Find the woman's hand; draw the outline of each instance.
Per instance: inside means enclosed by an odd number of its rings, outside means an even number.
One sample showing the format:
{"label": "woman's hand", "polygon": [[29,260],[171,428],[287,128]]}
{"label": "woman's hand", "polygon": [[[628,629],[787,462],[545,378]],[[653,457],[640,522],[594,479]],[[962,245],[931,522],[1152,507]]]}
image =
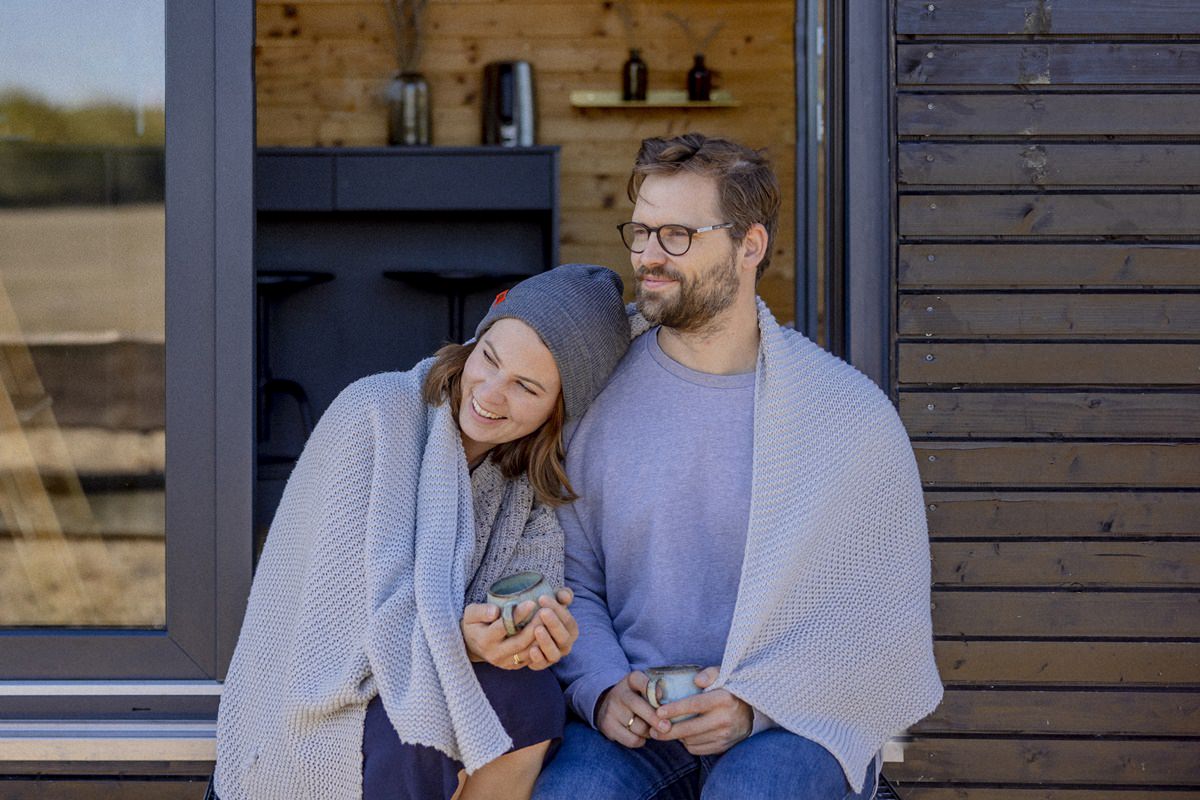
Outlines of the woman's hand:
{"label": "woman's hand", "polygon": [[569,653],[578,636],[578,625],[567,609],[574,597],[569,589],[559,589],[556,598],[542,597],[536,605],[530,600],[517,607],[515,619],[525,619],[536,610],[536,616],[514,636],[506,638],[506,632],[497,607],[490,604],[472,604],[465,607],[461,628],[468,654],[472,661],[483,661],[503,669],[516,669],[526,667],[536,670],[545,669]]}

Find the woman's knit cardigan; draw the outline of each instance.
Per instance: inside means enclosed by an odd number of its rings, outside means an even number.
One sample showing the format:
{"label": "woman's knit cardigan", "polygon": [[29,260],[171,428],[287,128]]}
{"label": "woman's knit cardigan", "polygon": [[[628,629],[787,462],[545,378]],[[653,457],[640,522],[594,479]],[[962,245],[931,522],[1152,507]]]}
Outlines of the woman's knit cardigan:
{"label": "woman's knit cardigan", "polygon": [[[758,311],[761,338],[755,380],[752,493],[748,533],[735,608],[715,688],[724,687],[789,730],[821,744],[838,759],[853,789],[860,792],[868,764],[886,741],[931,712],[941,700],[942,688],[933,656],[930,605],[930,554],[921,484],[909,438],[890,401],[869,378],[791,329],[780,327],[760,299]],[[630,321],[635,337],[650,326],[636,314]]]}
{"label": "woman's knit cardigan", "polygon": [[532,569],[544,573],[554,585],[562,585],[562,534],[552,511],[536,503],[527,479],[507,480],[490,461],[468,473],[459,429],[447,404],[431,408],[421,400],[421,386],[432,360],[426,360],[409,372],[372,375],[345,388],[321,419],[291,476],[274,519],[253,585],[243,627],[224,687],[218,722],[216,789],[222,800],[336,800],[362,797],[361,746],[366,705],[377,693],[402,741],[435,748],[474,770],[504,753],[512,744],[479,686],[465,650],[459,626],[464,601],[481,601],[491,582],[514,571]]}

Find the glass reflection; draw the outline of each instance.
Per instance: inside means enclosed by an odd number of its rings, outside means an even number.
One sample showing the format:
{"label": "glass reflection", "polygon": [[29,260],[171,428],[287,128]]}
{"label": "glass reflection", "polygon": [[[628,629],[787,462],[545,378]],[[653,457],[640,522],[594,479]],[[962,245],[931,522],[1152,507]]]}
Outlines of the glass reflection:
{"label": "glass reflection", "polygon": [[164,13],[162,0],[118,0],[101,3],[60,0],[4,0],[0,5],[0,626],[104,626],[161,627],[165,622],[164,405]]}

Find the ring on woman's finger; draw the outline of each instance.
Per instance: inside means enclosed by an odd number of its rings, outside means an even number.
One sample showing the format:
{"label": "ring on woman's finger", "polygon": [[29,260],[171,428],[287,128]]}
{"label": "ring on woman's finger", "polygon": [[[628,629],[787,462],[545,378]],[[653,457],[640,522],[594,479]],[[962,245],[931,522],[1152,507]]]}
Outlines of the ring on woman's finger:
{"label": "ring on woman's finger", "polygon": [[513,655],[513,661],[514,665],[519,667],[521,664],[521,657],[519,653]]}
{"label": "ring on woman's finger", "polygon": [[631,730],[634,723],[636,719],[636,715],[633,715],[625,725],[628,730]]}

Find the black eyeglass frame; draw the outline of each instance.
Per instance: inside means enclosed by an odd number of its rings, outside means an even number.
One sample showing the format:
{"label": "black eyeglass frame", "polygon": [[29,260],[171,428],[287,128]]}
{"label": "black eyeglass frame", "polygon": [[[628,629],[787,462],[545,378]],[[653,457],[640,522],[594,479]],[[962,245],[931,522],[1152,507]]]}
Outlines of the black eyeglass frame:
{"label": "black eyeglass frame", "polygon": [[[642,253],[645,249],[644,245],[641,249],[635,249],[631,242],[626,240],[626,230],[630,225],[646,230],[648,243],[650,234],[654,235],[663,251],[673,256],[682,256],[690,250],[694,236],[698,234],[716,230],[732,228],[737,224],[733,222],[726,222],[697,228],[693,228],[677,223],[669,223],[654,227],[631,221],[627,221],[616,226],[621,237],[622,242],[631,253]],[[680,253],[673,252],[664,244],[660,231],[664,228],[678,228],[688,232],[688,244]],[[633,239],[632,234],[628,239]]]}

